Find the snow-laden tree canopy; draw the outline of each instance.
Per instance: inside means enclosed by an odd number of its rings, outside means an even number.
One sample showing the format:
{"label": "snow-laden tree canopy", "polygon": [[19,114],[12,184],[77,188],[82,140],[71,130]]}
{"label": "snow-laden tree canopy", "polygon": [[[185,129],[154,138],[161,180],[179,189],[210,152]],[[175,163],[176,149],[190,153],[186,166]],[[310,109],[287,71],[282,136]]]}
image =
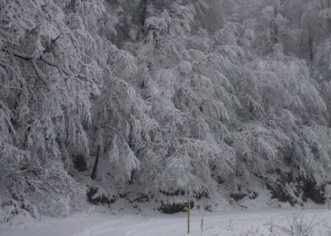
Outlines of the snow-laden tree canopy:
{"label": "snow-laden tree canopy", "polygon": [[[321,188],[330,180],[331,125],[331,4],[329,0],[314,1],[290,0],[210,0],[206,1],[162,0],[90,0],[0,0],[0,180],[1,220],[9,220],[18,213],[65,215],[85,206],[87,190],[98,189],[98,193],[117,198],[134,194],[155,200],[157,206],[166,202],[181,201],[189,185],[195,199],[208,198],[210,202],[226,199],[233,193],[256,191],[256,182],[269,186],[281,186],[282,191],[300,202],[305,192],[305,183],[312,183]],[[287,186],[291,181],[296,187]]]}

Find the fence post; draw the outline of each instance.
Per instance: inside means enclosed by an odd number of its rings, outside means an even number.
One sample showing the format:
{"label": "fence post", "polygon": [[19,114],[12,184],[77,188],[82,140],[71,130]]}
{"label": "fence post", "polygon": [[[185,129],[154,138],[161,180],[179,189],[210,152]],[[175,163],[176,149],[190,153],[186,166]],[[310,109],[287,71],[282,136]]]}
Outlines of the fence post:
{"label": "fence post", "polygon": [[188,187],[188,208],[187,213],[188,211],[187,220],[187,235],[190,235],[190,193],[191,195],[190,191],[190,187]]}

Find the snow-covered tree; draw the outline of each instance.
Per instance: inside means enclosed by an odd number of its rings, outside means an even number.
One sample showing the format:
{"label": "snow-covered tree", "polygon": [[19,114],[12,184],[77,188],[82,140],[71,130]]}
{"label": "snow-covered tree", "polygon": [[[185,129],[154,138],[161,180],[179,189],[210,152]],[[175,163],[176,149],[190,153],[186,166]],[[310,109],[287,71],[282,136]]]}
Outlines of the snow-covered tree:
{"label": "snow-covered tree", "polygon": [[255,186],[249,181],[258,181],[269,186],[278,184],[290,175],[295,183],[308,179],[321,186],[329,181],[330,159],[330,48],[330,1],[268,0],[183,1],[179,0],[157,1],[54,0],[18,1],[0,0],[0,174],[1,200],[8,212],[24,212],[58,215],[67,214],[84,204],[86,185],[89,185],[88,194],[95,188],[120,196],[129,196],[132,192],[155,198],[157,204],[174,201],[184,201],[182,196],[189,185],[192,189],[195,199],[208,198],[215,200],[239,191],[248,191]]}

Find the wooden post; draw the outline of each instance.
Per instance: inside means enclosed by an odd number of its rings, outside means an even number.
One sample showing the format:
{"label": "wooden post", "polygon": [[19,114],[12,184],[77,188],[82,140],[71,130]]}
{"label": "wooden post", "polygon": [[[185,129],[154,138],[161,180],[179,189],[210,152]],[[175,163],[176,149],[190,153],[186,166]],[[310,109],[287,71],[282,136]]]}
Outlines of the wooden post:
{"label": "wooden post", "polygon": [[187,213],[188,211],[187,220],[188,220],[187,225],[187,235],[190,235],[190,187],[188,187],[188,208]]}

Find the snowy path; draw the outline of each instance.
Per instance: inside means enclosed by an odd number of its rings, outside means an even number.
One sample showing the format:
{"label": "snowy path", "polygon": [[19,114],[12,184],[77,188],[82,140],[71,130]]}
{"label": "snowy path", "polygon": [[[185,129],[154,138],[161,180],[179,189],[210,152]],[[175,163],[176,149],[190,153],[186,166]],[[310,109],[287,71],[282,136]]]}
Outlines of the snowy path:
{"label": "snowy path", "polygon": [[[3,236],[186,236],[186,214],[180,214],[169,216],[158,215],[152,216],[134,216],[130,215],[124,216],[114,216],[102,214],[92,213],[88,214],[75,215],[67,219],[50,219],[40,222],[34,222],[26,223],[16,227],[0,226],[0,235]],[[303,215],[303,222],[307,224],[311,222],[319,224],[313,228],[313,235],[320,236],[331,236],[331,211],[323,210],[287,211],[280,210],[279,211],[226,213],[227,214],[215,213],[205,215],[204,220],[204,236],[259,235],[257,236],[266,235],[271,236],[288,235],[277,226],[288,228],[287,218],[292,220],[294,215]],[[191,226],[191,236],[200,236],[201,232],[200,228],[201,216],[196,214],[192,216]]]}

